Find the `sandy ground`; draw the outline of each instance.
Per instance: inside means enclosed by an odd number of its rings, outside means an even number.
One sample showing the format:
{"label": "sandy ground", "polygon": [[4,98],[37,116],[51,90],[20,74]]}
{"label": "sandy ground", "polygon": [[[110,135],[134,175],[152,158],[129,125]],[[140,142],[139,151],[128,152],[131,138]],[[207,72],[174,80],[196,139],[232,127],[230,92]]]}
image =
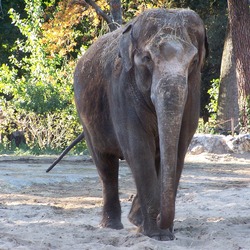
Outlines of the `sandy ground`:
{"label": "sandy ground", "polygon": [[84,162],[81,158],[69,157],[49,173],[44,173],[53,159],[45,157],[35,157],[29,158],[0,156],[0,250],[15,249],[58,249],[62,250],[99,249],[184,249],[204,249],[235,250],[250,249],[250,153],[237,157],[226,155],[218,155],[204,154],[196,156],[188,155],[186,161],[185,169],[182,176],[177,199],[175,223],[175,240],[168,242],[160,242],[136,233],[136,228],[126,219],[131,205],[131,196],[135,194],[135,189],[131,173],[127,165],[122,162],[120,170],[120,195],[122,207],[122,219],[124,226],[123,230],[102,229],[98,227],[101,215],[102,195],[101,187],[95,166],[90,162]]}

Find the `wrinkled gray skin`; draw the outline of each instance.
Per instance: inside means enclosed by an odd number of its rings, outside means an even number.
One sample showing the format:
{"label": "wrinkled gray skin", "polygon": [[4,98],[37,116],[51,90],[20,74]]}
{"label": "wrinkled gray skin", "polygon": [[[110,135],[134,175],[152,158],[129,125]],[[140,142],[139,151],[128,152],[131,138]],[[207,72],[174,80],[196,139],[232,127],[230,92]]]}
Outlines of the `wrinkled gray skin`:
{"label": "wrinkled gray skin", "polygon": [[175,198],[187,148],[196,129],[199,115],[200,85],[200,74],[206,51],[205,46],[205,29],[202,21],[196,13],[190,10],[176,10],[152,9],[141,14],[124,27],[101,37],[90,47],[77,64],[74,76],[74,86],[76,106],[82,123],[87,143],[96,165],[103,185],[103,198],[104,202],[101,226],[117,229],[122,229],[121,216],[121,210],[118,193],[118,177],[119,159],[125,158],[131,168],[137,188],[137,194],[133,202],[129,217],[130,221],[138,226],[140,232],[150,237],[160,240],[169,240],[175,238],[172,231],[175,212]]}

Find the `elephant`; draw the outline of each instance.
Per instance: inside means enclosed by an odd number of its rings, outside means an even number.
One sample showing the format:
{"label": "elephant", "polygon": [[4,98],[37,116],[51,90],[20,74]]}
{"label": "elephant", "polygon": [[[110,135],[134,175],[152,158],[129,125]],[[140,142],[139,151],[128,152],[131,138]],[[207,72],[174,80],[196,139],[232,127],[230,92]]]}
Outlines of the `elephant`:
{"label": "elephant", "polygon": [[173,226],[175,214],[175,203],[177,190],[184,163],[184,159],[189,145],[197,127],[199,116],[201,71],[205,60],[208,47],[204,25],[198,14],[189,9],[150,9],[144,11],[125,25],[114,31],[100,37],[89,48],[78,61],[74,74],[74,92],[76,108],[83,128],[85,138],[102,183],[103,193],[103,210],[100,226],[115,229],[122,229],[121,214],[118,186],[119,159],[125,159],[130,167],[135,183],[137,192],[128,217],[130,221],[138,227],[138,232],[155,239],[165,241],[174,239]]}

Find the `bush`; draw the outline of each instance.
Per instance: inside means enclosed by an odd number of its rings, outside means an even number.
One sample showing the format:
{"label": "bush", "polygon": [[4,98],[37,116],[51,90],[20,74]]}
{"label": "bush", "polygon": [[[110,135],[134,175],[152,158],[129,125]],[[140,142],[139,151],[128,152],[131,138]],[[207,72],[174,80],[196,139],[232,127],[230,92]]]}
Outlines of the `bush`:
{"label": "bush", "polygon": [[218,107],[218,104],[219,90],[220,80],[218,79],[213,79],[211,82],[211,87],[208,91],[209,97],[210,95],[210,101],[208,105],[206,107],[210,114],[212,119],[215,120],[216,120],[216,116]]}
{"label": "bush", "polygon": [[[49,149],[53,151],[58,151],[64,148],[83,131],[78,119],[74,103],[72,78],[76,60],[64,54],[63,55],[57,54],[52,57],[44,40],[42,26],[44,22],[43,18],[44,13],[41,0],[30,1],[26,0],[26,7],[27,17],[22,19],[16,11],[12,9],[9,12],[14,23],[19,29],[25,39],[21,40],[17,40],[8,64],[3,64],[0,68],[0,105],[3,116],[0,126],[1,142],[0,149],[2,152],[11,150],[15,150],[15,145],[7,140],[14,131],[21,131],[25,133],[26,145],[23,149],[32,151],[38,153]],[[86,147],[85,143],[78,146],[78,150],[84,151]]]}
{"label": "bush", "polygon": [[210,101],[206,107],[206,108],[210,115],[209,118],[210,118],[208,122],[204,123],[204,121],[200,119],[199,122],[197,132],[200,133],[206,133],[215,134],[216,132],[216,119],[218,104],[219,88],[220,80],[218,79],[213,79],[211,82],[211,87],[208,91]]}

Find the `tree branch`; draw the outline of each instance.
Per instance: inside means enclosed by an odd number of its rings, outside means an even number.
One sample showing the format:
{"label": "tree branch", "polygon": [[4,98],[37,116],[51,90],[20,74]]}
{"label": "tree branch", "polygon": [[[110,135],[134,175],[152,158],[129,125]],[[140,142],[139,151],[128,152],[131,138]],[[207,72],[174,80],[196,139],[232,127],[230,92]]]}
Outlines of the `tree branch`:
{"label": "tree branch", "polygon": [[100,15],[109,25],[110,23],[111,25],[112,21],[111,17],[104,12],[94,1],[90,0],[85,0],[85,2],[94,8],[98,15]]}
{"label": "tree branch", "polygon": [[123,25],[122,24],[122,13],[121,0],[110,0],[110,5],[111,15],[113,19],[113,23],[114,22],[118,24],[117,26]]}
{"label": "tree branch", "polygon": [[110,16],[103,11],[93,0],[75,0],[71,1],[71,4],[78,4],[86,7],[86,5],[88,5],[92,7],[96,12],[96,13],[104,19],[107,23],[111,31],[115,30],[117,27]]}

